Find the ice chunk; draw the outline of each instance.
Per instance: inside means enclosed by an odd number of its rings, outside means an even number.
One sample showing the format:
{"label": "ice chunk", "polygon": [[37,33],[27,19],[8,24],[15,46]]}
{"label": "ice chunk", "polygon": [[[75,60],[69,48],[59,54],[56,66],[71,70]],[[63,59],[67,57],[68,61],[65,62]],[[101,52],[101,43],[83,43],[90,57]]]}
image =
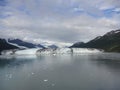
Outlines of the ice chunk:
{"label": "ice chunk", "polygon": [[31,74],[34,75],[36,73],[32,72]]}
{"label": "ice chunk", "polygon": [[11,74],[6,74],[6,80],[8,80],[12,78],[14,76]]}
{"label": "ice chunk", "polygon": [[52,84],[52,86],[55,86],[55,84]]}
{"label": "ice chunk", "polygon": [[47,82],[49,80],[45,79],[44,82]]}

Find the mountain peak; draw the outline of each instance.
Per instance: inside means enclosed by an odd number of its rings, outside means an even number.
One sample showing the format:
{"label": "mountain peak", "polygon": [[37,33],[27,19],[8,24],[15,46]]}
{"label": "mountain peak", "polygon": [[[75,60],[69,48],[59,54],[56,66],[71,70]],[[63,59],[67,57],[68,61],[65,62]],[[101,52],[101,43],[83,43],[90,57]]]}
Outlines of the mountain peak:
{"label": "mountain peak", "polygon": [[7,42],[6,39],[4,39],[0,38],[0,53],[1,55],[1,51],[5,50],[14,49],[18,49],[20,48]]}
{"label": "mountain peak", "polygon": [[108,36],[120,33],[120,29],[118,30],[113,30],[105,34],[104,36]]}
{"label": "mountain peak", "polygon": [[52,45],[48,46],[48,48],[52,48],[55,49],[59,47],[55,45]]}

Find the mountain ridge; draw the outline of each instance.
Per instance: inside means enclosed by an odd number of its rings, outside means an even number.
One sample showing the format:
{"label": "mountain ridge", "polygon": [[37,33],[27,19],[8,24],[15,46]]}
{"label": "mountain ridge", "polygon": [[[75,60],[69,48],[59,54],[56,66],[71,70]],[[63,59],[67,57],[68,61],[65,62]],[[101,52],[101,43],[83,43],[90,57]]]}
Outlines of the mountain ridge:
{"label": "mountain ridge", "polygon": [[40,44],[36,44],[29,42],[18,39],[8,39],[9,44],[10,43],[17,44],[17,45],[22,46],[28,48],[38,48],[36,47],[41,48],[46,48]]}
{"label": "mountain ridge", "polygon": [[78,42],[72,45],[71,48],[73,47],[76,48],[91,48],[102,49],[106,51],[107,52],[120,52],[120,29],[116,30],[113,30],[107,33],[102,36],[99,36],[91,40],[86,43],[82,42],[83,43],[78,44]]}
{"label": "mountain ridge", "polygon": [[19,47],[13,45],[7,42],[6,39],[0,38],[0,55],[2,51],[5,50],[15,49],[19,49]]}

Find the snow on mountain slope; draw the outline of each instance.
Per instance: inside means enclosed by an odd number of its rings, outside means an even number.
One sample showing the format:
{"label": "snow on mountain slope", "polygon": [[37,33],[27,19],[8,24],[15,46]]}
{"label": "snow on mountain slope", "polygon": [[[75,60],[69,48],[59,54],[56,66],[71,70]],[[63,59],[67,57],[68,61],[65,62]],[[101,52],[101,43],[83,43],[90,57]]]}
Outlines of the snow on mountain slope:
{"label": "snow on mountain slope", "polygon": [[5,41],[10,44],[20,48],[21,49],[25,49],[28,48],[24,46],[20,46],[17,44],[8,42],[8,40]]}
{"label": "snow on mountain slope", "polygon": [[8,39],[8,42],[22,47],[29,48],[39,48],[37,47],[42,48],[43,48],[45,47],[40,44],[36,44],[32,42],[25,41],[18,39]]}

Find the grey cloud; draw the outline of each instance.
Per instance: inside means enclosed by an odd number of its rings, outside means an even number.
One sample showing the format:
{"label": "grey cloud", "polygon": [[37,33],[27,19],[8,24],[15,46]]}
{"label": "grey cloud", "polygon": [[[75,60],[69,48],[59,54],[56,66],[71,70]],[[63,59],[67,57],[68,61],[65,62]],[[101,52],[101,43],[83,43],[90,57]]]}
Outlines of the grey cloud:
{"label": "grey cloud", "polygon": [[[37,41],[43,41],[56,42],[71,43],[79,41],[87,41],[99,35],[101,35],[111,30],[119,28],[120,22],[119,17],[120,19],[120,15],[116,13],[111,17],[106,17],[103,12],[100,8],[105,8],[115,7],[119,8],[118,2],[120,1],[116,0],[106,0],[91,0],[87,1],[83,0],[11,0],[7,0],[6,6],[3,6],[4,9],[2,9],[2,14],[8,17],[2,18],[0,20],[0,24],[2,28],[0,28],[0,32],[1,37],[13,37],[25,39],[35,41],[33,40],[40,39]],[[73,11],[76,7],[78,10]]]}

